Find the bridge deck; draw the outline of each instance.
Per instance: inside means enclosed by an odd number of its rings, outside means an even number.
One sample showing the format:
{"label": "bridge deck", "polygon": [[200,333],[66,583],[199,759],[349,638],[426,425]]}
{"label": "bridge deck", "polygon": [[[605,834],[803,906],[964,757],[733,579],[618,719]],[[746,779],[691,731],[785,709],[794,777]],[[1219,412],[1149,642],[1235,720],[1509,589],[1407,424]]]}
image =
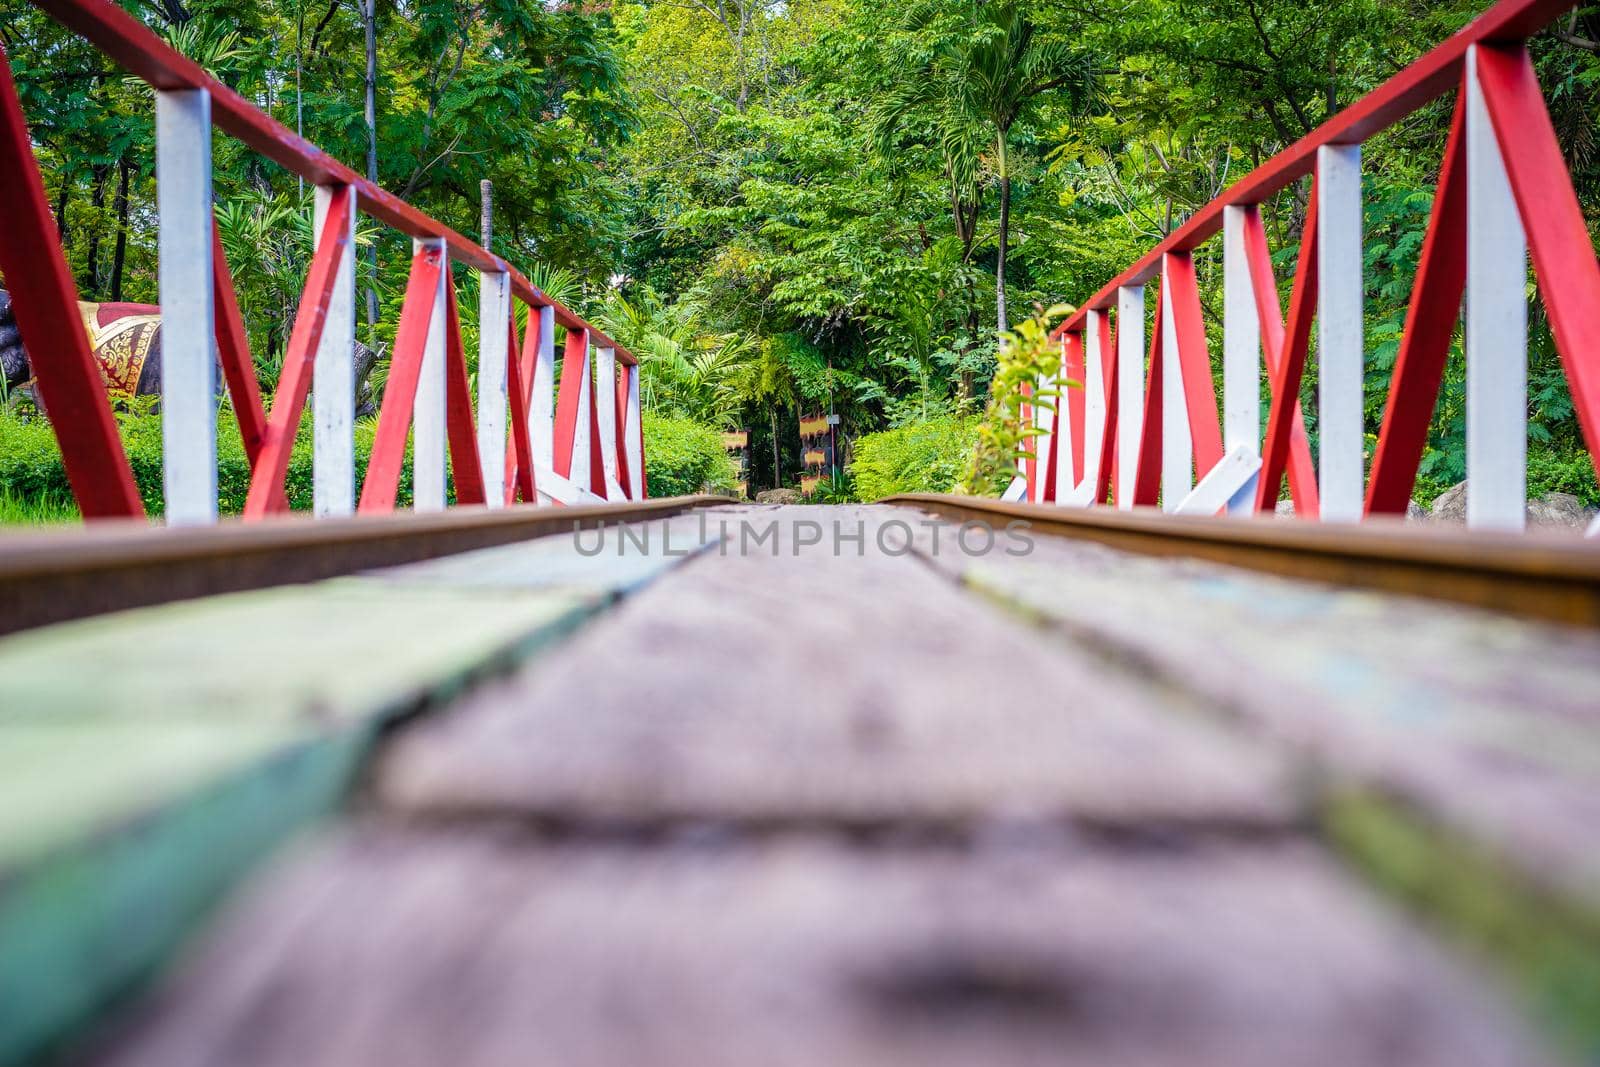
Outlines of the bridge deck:
{"label": "bridge deck", "polygon": [[[1550,1062],[1552,1044],[1592,1054],[1600,873],[1591,836],[1600,819],[1600,634],[1042,538],[975,556],[907,509],[726,508],[650,523],[650,552],[585,556],[564,536],[293,589],[225,597],[58,627],[0,641],[0,665],[28,697],[28,715],[0,716],[0,752],[16,752],[10,795],[93,752],[113,752],[63,810],[41,786],[28,801],[54,845],[0,835],[0,865],[97,873],[109,927],[55,915],[85,945],[184,925],[170,879],[188,877],[196,910],[231,844],[270,839],[259,811],[289,795],[306,813],[335,802],[350,765],[361,771],[341,815],[248,882],[159,983],[68,1054],[69,1060],[115,1064],[815,1064],[942,1063],[1516,1065]],[[191,742],[152,756],[155,723]],[[750,542],[775,522],[779,544]]]}

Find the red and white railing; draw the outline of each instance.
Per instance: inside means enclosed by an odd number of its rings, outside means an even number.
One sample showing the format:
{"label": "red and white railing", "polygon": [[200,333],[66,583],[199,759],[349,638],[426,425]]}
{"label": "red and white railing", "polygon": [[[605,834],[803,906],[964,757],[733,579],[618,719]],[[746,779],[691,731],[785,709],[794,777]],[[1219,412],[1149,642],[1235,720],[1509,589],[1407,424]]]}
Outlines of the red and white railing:
{"label": "red and white railing", "polygon": [[[1234,185],[1097,293],[1059,327],[1065,378],[1085,384],[1064,393],[1056,413],[1033,409],[1044,436],[1007,496],[1074,505],[1155,506],[1185,514],[1272,512],[1285,472],[1297,515],[1334,521],[1403,514],[1413,491],[1456,322],[1463,316],[1467,374],[1468,523],[1479,528],[1522,529],[1525,519],[1527,408],[1527,261],[1529,252],[1590,457],[1600,453],[1600,267],[1524,42],[1574,5],[1572,0],[1501,0],[1476,21]],[[1364,456],[1361,144],[1425,104],[1454,90],[1455,110],[1370,475]],[[1313,181],[1287,320],[1283,318],[1259,204],[1310,173]],[[1223,244],[1223,393],[1220,415],[1192,253],[1221,232]],[[1299,399],[1315,319],[1318,358],[1318,455],[1313,462]],[[1148,285],[1158,285],[1156,323],[1146,357],[1144,301]],[[1259,417],[1263,355],[1272,399],[1265,428]]]}
{"label": "red and white railing", "polygon": [[[390,511],[396,503],[408,434],[413,437],[413,504],[418,511],[445,507],[447,451],[458,505],[643,499],[646,490],[637,362],[624,348],[532,284],[510,264],[365,179],[255,108],[109,0],[34,0],[40,8],[155,89],[158,192],[165,512],[171,523],[212,522],[217,518],[215,367],[220,363],[252,470],[245,519],[287,511],[285,476],[308,394],[314,398],[314,513],[321,516]],[[77,308],[77,290],[62,252],[7,59],[0,49],[0,201],[11,209],[0,233],[0,264],[38,388],[57,435],[72,489],[85,518],[142,516],[144,511]],[[270,412],[264,408],[235,294],[213,217],[211,159],[213,126],[316,186],[315,249]],[[354,451],[355,223],[358,211],[412,238],[414,253],[370,461],[357,494]],[[450,262],[476,267],[480,277],[480,341],[476,425]],[[557,324],[566,330],[562,380],[556,390],[554,347]],[[525,336],[518,337],[514,302],[527,306]]]}

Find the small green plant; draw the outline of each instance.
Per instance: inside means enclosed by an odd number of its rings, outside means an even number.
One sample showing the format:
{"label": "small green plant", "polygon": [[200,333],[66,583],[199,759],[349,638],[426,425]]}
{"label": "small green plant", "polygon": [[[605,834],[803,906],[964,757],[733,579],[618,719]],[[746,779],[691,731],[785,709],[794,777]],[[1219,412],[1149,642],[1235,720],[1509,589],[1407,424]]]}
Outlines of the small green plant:
{"label": "small green plant", "polygon": [[730,491],[736,488],[737,478],[733,463],[723,446],[721,433],[714,428],[689,420],[666,417],[646,412],[643,417],[644,452],[648,495],[653,498],[687,495],[708,491]]}
{"label": "small green plant", "polygon": [[1051,324],[1074,310],[1067,305],[1056,305],[1037,312],[1002,336],[989,402],[977,429],[976,441],[960,485],[961,491],[971,495],[998,495],[1016,474],[1017,462],[1034,457],[1033,440],[1044,432],[1032,422],[1023,420],[1024,405],[1052,413],[1064,387],[1082,387],[1079,381],[1066,381],[1058,387],[1062,363],[1060,342],[1050,336]]}
{"label": "small green plant", "polygon": [[975,416],[962,417],[944,416],[907,424],[858,438],[854,443],[854,458],[848,470],[860,500],[871,501],[904,493],[925,492],[948,493],[956,486],[976,442],[979,419]]}

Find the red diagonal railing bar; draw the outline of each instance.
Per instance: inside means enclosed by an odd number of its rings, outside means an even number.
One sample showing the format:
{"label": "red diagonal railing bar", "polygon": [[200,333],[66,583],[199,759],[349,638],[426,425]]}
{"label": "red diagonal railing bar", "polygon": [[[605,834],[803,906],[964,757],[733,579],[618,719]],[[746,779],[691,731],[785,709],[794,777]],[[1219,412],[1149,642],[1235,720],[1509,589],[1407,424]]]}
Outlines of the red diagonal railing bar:
{"label": "red diagonal railing bar", "polygon": [[1024,400],[1020,407],[1019,422],[1023,434],[1020,439],[1020,450],[1023,454],[1021,461],[1021,471],[1027,487],[1029,501],[1037,501],[1038,448],[1039,437],[1027,435],[1027,431],[1034,428],[1033,405],[1027,401],[1032,396],[1033,390],[1031,383],[1023,383],[1020,390]]}
{"label": "red diagonal railing bar", "polygon": [[514,503],[520,490],[522,502],[533,504],[537,502],[535,476],[532,457],[529,418],[532,360],[537,355],[539,314],[530,308],[529,323],[529,348],[525,353],[518,342],[514,313],[508,319],[508,353],[512,354],[508,362],[508,391],[511,407],[511,439],[507,445],[506,467],[507,475],[503,490],[506,503]]}
{"label": "red diagonal railing bar", "polygon": [[487,500],[474,422],[470,383],[462,341],[458,308],[453,278],[447,270],[444,278],[447,314],[445,376],[446,380],[446,425],[451,467],[457,505],[486,505]]}
{"label": "red diagonal railing bar", "polygon": [[[1264,360],[1269,381],[1275,380],[1282,358],[1285,333],[1276,280],[1258,204],[1244,208],[1244,242],[1258,316]],[[1291,497],[1298,514],[1314,516],[1320,512],[1320,496],[1300,399],[1297,395],[1293,401],[1289,446],[1288,475]]]}
{"label": "red diagonal railing bar", "polygon": [[[540,317],[536,308],[529,307],[526,340],[518,342],[514,313],[511,318],[508,354],[508,374],[515,370],[522,394],[524,425],[528,424],[534,366],[537,356]],[[522,462],[517,440],[513,438],[506,443],[506,466],[503,490],[507,504],[515,502],[520,482]],[[524,503],[536,503],[538,499],[523,496]],[[531,428],[528,437],[528,453],[531,458]],[[508,384],[508,392],[516,391]]]}
{"label": "red diagonal railing bar", "polygon": [[[1162,419],[1163,333],[1158,309],[1156,323],[1151,335],[1139,452],[1135,474],[1133,504],[1137,506],[1156,506],[1159,501],[1163,435]],[[1158,294],[1156,306],[1160,307]]]}
{"label": "red diagonal railing bar", "polygon": [[110,0],[32,0],[42,11],[90,42],[125,69],[158,89],[207,89],[215,125],[274,162],[317,185],[348,185],[355,189],[362,212],[414,238],[444,241],[452,259],[483,271],[509,273],[514,293],[530,305],[555,307],[557,321],[572,329],[587,329],[599,344],[615,348],[619,359],[631,365],[635,357],[575,313],[541,291],[511,265],[357,173],[266,114],[160,39],[154,32]]}
{"label": "red diagonal railing bar", "polygon": [[[1055,406],[1048,411],[1040,405],[1043,411],[1042,425],[1043,435],[1035,438],[1034,452],[1038,454],[1038,468],[1043,472],[1038,477],[1038,493],[1034,495],[1038,502],[1050,502],[1056,500],[1056,467],[1061,466],[1053,453],[1056,449],[1056,436],[1061,428],[1058,417],[1061,412],[1061,398],[1057,397]],[[1062,366],[1066,366],[1066,360],[1062,359]]]}
{"label": "red diagonal railing bar", "polygon": [[1479,81],[1525,231],[1538,285],[1568,382],[1578,420],[1595,469],[1600,474],[1600,266],[1529,56],[1524,47],[1484,47],[1479,50],[1477,67]]}
{"label": "red diagonal railing bar", "polygon": [[1121,274],[1108,282],[1058,328],[1058,332],[1079,328],[1089,310],[1113,307],[1119,286],[1138,284],[1156,276],[1164,253],[1195,249],[1221,230],[1225,206],[1257,204],[1314,170],[1317,147],[1359,143],[1392,125],[1421,106],[1455,88],[1460,79],[1466,50],[1475,43],[1526,39],[1574,6],[1574,0],[1501,0],[1474,21],[1285,150],[1272,157],[1222,193]]}
{"label": "red diagonal railing bar", "polygon": [[1081,483],[1084,476],[1086,429],[1086,391],[1088,384],[1086,379],[1084,335],[1081,330],[1066,334],[1064,378],[1069,382],[1077,382],[1076,386],[1065,384],[1065,400],[1070,420],[1072,467],[1071,483],[1074,488]]}
{"label": "red diagonal railing bar", "polygon": [[[1316,185],[1313,181],[1307,208],[1285,339],[1277,369],[1272,374],[1272,396],[1258,481],[1256,507],[1257,512],[1274,511],[1289,452],[1289,441],[1295,426],[1293,415],[1299,408],[1299,390],[1308,353],[1312,320],[1315,309],[1317,278],[1318,207]],[[1296,515],[1308,519],[1317,517],[1296,501]]]}
{"label": "red diagonal railing bar", "polygon": [[1166,283],[1178,352],[1173,355],[1179,360],[1194,459],[1196,480],[1203,478],[1224,456],[1221,422],[1204,326],[1198,284],[1191,254],[1187,252],[1174,252],[1167,257]]}
{"label": "red diagonal railing bar", "polygon": [[[584,379],[589,376],[588,361],[588,339],[583,329],[569,329],[566,335],[553,429],[554,441],[553,469],[556,474],[570,480],[573,476],[572,465]],[[594,437],[590,439],[593,453]]]}
{"label": "red diagonal railing bar", "polygon": [[312,262],[286,350],[276,392],[257,461],[253,465],[250,485],[242,517],[253,520],[288,508],[284,482],[312,378],[313,366],[336,283],[341,256],[350,254],[348,234],[353,192],[346,186],[335,191],[329,204],[327,222]]}
{"label": "red diagonal railing bar", "polygon": [[77,304],[77,290],[59,244],[56,227],[33,155],[31,140],[5,52],[0,47],[0,202],[6,205],[8,218],[0,231],[0,269],[12,296],[12,308],[42,401],[55,431],[71,489],[85,519],[144,516],[144,510]]}
{"label": "red diagonal railing bar", "polygon": [[233,282],[217,225],[213,219],[214,300],[218,354],[246,454],[253,474],[265,439],[267,421],[246,333],[237,300]]}
{"label": "red diagonal railing bar", "polygon": [[618,480],[630,500],[634,498],[631,476],[627,452],[627,437],[629,430],[627,419],[627,414],[629,391],[629,376],[632,372],[624,366],[620,366],[615,392],[616,406],[616,448]]}
{"label": "red diagonal railing bar", "polygon": [[394,509],[426,343],[435,302],[440,272],[445,268],[441,250],[435,244],[420,247],[414,254],[375,435],[358,509],[362,513],[386,512]]}
{"label": "red diagonal railing bar", "polygon": [[588,414],[589,424],[589,483],[591,491],[604,499],[609,498],[608,487],[603,462],[603,448],[600,430],[598,412],[599,395],[609,396],[611,390],[598,380],[597,368],[592,368],[590,372],[592,380],[589,392]]}
{"label": "red diagonal railing bar", "polygon": [[1101,316],[1096,320],[1100,323],[1103,382],[1103,390],[1106,408],[1094,502],[1101,505],[1110,502],[1114,467],[1116,467],[1119,493],[1121,474],[1116,453],[1118,400],[1117,333],[1115,329],[1107,329],[1107,316]]}
{"label": "red diagonal railing bar", "polygon": [[1441,168],[1441,174],[1418,264],[1403,333],[1392,375],[1365,501],[1365,513],[1404,515],[1407,509],[1425,447],[1454,331],[1458,323],[1467,270],[1467,195],[1465,145],[1465,91],[1458,96]]}

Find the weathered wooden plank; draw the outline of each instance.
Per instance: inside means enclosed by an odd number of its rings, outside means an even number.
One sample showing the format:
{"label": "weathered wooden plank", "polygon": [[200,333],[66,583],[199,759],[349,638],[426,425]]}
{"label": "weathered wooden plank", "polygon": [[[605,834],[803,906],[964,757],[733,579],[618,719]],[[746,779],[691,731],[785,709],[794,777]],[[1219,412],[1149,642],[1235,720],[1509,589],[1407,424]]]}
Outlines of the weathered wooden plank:
{"label": "weathered wooden plank", "polygon": [[[1301,816],[1291,775],[1262,748],[1196,716],[1165,713],[1185,697],[1107,673],[1099,659],[1038,641],[1027,628],[895,552],[900,531],[877,537],[892,509],[785,508],[780,511],[711,509],[707,523],[727,541],[654,584],[548,659],[466,698],[450,715],[417,724],[391,746],[375,774],[376,797],[394,810],[437,816],[495,813],[533,820],[643,823],[704,819],[789,823],[822,820],[868,825],[920,822],[954,826],[1007,811],[1112,826],[1210,825],[1271,831],[1294,825]],[[831,522],[860,537],[834,555]],[[822,543],[795,549],[814,532],[794,523],[817,521]],[[776,539],[753,543],[770,521],[781,524]]]}
{"label": "weathered wooden plank", "polygon": [[997,839],[976,850],[857,845],[826,834],[756,840],[710,834],[654,844],[547,844],[521,834],[367,829],[311,854],[251,895],[185,971],[84,1061],[114,1067],[297,1067],[310,1063],[403,1067],[533,1065],[813,1065],[1080,1064],[1110,1067],[1182,1063],[1194,1067],[1531,1067],[1551,1061],[1485,991],[1307,846],[1284,844],[1119,850],[1046,838]]}
{"label": "weathered wooden plank", "polygon": [[563,636],[606,603],[679,559],[577,556],[570,535],[525,545],[509,545],[388,573],[187,602],[54,626],[0,639],[0,669],[8,694],[0,711],[0,1045],[0,1063],[16,1062],[153,965],[208,903],[284,834],[337,803],[379,725],[451,696],[476,678]]}
{"label": "weathered wooden plank", "polygon": [[1320,817],[1331,838],[1381,884],[1500,967],[1535,1013],[1586,1063],[1600,1055],[1600,865],[1594,846],[1600,803],[1600,636],[1589,630],[1526,622],[1438,602],[1313,585],[1202,563],[1128,556],[1088,543],[1042,537],[1029,559],[947,557],[936,564],[974,588],[1046,623],[1074,647],[1096,649],[1108,664],[1155,683],[1181,688],[1221,717],[1294,756],[1318,788]]}
{"label": "weathered wooden plank", "polygon": [[441,585],[461,589],[555,589],[611,595],[633,591],[696,553],[715,546],[719,536],[715,522],[703,515],[687,514],[664,520],[601,525],[593,530],[577,528],[531,541],[452,555],[433,560],[368,572],[370,578],[413,584]]}
{"label": "weathered wooden plank", "polygon": [[1287,743],[1329,776],[1382,787],[1515,863],[1541,884],[1589,897],[1600,908],[1600,858],[1592,844],[1600,820],[1600,636],[1587,630],[1529,623],[1433,602],[1311,585],[1206,564],[1126,556],[1095,546],[1042,538],[1030,559],[957,561],[971,585],[1050,618],[1074,645],[1094,647],[1146,677],[1181,686],[1214,709],[1247,724],[1256,735]]}

